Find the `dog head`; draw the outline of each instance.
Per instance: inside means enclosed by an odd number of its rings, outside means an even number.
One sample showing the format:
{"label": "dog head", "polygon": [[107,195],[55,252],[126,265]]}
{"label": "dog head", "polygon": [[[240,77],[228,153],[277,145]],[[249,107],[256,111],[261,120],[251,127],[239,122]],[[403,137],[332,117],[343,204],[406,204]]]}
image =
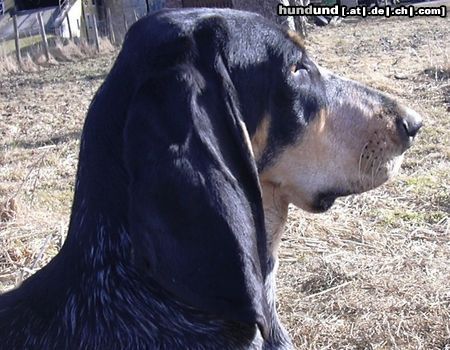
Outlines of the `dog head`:
{"label": "dog head", "polygon": [[267,239],[261,185],[269,183],[276,187],[282,200],[311,211],[323,211],[329,208],[335,197],[365,191],[382,183],[397,170],[399,160],[420,126],[419,117],[387,96],[319,69],[308,57],[303,47],[282,29],[257,15],[239,11],[204,10],[163,11],[138,22],[130,29],[116,63],[92,103],[83,133],[74,210],[82,206],[118,221],[131,238],[134,258],[143,275],[181,303],[218,318],[248,323],[257,323],[266,336],[272,310],[268,309],[264,286],[268,269]]}
{"label": "dog head", "polygon": [[[317,66],[308,56],[302,44],[295,34],[289,33],[284,56],[281,60],[280,79],[274,79],[270,99],[271,103],[253,135],[253,146],[259,167],[261,182],[270,184],[277,191],[281,201],[294,204],[302,209],[313,212],[322,212],[329,209],[337,197],[364,192],[379,186],[396,174],[400,166],[404,153],[412,144],[415,136],[422,125],[421,117],[414,111],[402,105],[392,97],[353,81],[339,77],[324,69]],[[294,49],[289,50],[290,44]]]}

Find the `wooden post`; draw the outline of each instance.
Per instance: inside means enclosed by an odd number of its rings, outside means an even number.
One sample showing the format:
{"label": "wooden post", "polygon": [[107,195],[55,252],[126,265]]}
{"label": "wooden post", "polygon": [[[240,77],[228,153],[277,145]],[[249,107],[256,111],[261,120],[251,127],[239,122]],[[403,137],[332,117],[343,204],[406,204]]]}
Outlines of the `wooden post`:
{"label": "wooden post", "polygon": [[99,40],[99,39],[97,24],[95,12],[92,16],[93,20],[94,31],[95,41],[96,48],[98,52],[100,51]]}
{"label": "wooden post", "polygon": [[115,37],[114,30],[112,22],[112,18],[110,8],[108,8],[107,11],[107,21],[109,32],[110,40],[112,44],[115,44]]}
{"label": "wooden post", "polygon": [[39,26],[43,43],[44,43],[44,48],[46,59],[47,63],[48,62],[50,58],[49,55],[49,49],[47,37],[45,30],[45,28],[41,12],[39,12],[37,13],[37,17],[39,24]]}
{"label": "wooden post", "polygon": [[83,9],[83,17],[85,24],[86,40],[89,45],[90,40],[89,29],[88,18],[89,20],[89,14],[86,14]]}
{"label": "wooden post", "polygon": [[66,12],[66,19],[68,27],[69,35],[69,37],[72,41],[73,37],[72,30],[71,31],[71,26],[68,14]]}
{"label": "wooden post", "polygon": [[15,42],[16,56],[19,66],[23,65],[22,64],[22,61],[20,49],[19,33],[17,23],[17,17],[14,13],[13,17],[13,21],[15,36]]}

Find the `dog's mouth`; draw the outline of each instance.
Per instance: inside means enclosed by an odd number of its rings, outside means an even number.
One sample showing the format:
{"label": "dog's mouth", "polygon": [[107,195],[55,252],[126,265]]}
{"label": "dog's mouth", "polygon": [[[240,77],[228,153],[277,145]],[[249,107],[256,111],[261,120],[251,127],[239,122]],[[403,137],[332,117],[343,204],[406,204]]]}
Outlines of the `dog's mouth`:
{"label": "dog's mouth", "polygon": [[354,194],[348,191],[336,190],[330,190],[328,191],[320,192],[315,198],[311,207],[312,211],[316,213],[321,213],[325,212],[331,208],[335,202],[337,198],[346,196]]}

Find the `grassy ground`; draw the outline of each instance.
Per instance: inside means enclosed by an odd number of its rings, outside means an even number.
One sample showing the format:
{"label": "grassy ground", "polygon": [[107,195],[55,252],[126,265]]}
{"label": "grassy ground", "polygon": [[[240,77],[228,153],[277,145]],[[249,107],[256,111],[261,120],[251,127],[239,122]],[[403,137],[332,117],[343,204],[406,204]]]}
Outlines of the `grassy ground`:
{"label": "grassy ground", "polygon": [[[323,66],[396,95],[425,116],[425,126],[416,144],[407,154],[402,173],[392,182],[367,194],[340,200],[328,214],[310,215],[292,207],[281,250],[281,264],[278,277],[280,313],[299,349],[450,349],[450,42],[450,18],[416,18],[412,19],[367,20],[314,30],[308,38],[311,55]],[[111,66],[114,53],[93,59],[59,64],[39,72],[4,75],[0,77],[0,206],[0,292],[9,289],[46,263],[57,252],[66,233],[70,210],[80,131],[89,102]]]}

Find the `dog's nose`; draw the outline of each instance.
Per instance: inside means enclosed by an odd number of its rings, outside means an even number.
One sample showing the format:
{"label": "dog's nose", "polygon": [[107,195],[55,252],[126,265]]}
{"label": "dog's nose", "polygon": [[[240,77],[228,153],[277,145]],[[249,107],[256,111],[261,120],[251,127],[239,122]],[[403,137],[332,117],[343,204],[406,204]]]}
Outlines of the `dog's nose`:
{"label": "dog's nose", "polygon": [[414,138],[422,126],[423,125],[421,116],[416,112],[408,108],[406,108],[402,116],[398,118],[397,123],[397,127],[401,138],[408,147],[411,145]]}
{"label": "dog's nose", "polygon": [[402,118],[402,125],[403,129],[408,137],[414,137],[422,126],[422,120],[420,119],[414,119],[408,116],[409,117]]}

